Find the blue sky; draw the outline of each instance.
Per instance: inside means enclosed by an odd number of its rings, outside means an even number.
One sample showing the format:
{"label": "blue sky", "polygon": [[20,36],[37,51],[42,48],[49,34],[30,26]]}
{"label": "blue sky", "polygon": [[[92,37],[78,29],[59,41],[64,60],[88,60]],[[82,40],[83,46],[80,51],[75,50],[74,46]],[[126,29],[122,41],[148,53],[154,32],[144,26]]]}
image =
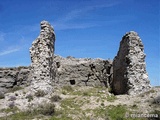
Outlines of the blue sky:
{"label": "blue sky", "polygon": [[29,48],[32,42],[36,39],[39,34],[40,28],[40,23],[42,20],[46,20],[50,22],[53,26],[56,34],[55,53],[65,57],[68,56],[73,56],[79,58],[86,57],[90,58],[94,58],[113,59],[117,53],[119,48],[119,44],[123,35],[127,32],[132,30],[138,32],[139,35],[145,47],[147,70],[152,85],[160,85],[160,31],[159,27],[160,9],[160,4],[159,0],[0,0],[0,58],[0,67],[27,66],[31,63],[30,59]]}

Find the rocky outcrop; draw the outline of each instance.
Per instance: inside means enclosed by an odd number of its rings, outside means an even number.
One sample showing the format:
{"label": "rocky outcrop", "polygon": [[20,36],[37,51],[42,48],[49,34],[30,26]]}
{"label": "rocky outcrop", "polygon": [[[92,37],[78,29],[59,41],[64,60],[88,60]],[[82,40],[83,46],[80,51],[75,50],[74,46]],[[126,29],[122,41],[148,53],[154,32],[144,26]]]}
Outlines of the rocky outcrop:
{"label": "rocky outcrop", "polygon": [[56,83],[56,84],[61,86],[66,85],[70,85],[87,86],[109,86],[109,82],[111,78],[112,72],[111,73],[112,65],[112,61],[108,60],[99,59],[83,58],[79,58],[70,57],[64,58],[59,56],[55,56],[54,61],[55,62],[57,66]]}
{"label": "rocky outcrop", "polygon": [[47,93],[51,91],[52,91],[53,86],[52,86],[55,75],[55,70],[53,62],[54,52],[54,48],[55,36],[53,28],[47,21],[42,21],[41,24],[41,30],[40,34],[37,39],[33,42],[31,47],[30,50],[31,59],[32,63],[31,62],[32,72],[32,85],[33,91],[38,91],[36,90],[40,89],[46,92]]}
{"label": "rocky outcrop", "polygon": [[148,77],[146,70],[145,60],[144,47],[140,38],[136,32],[131,31],[124,36],[123,37],[121,42],[120,43],[120,47],[117,55],[114,59],[113,64],[113,78],[112,85],[111,83],[113,93],[118,94],[127,94],[125,93],[131,94],[135,94],[144,90],[150,87],[150,85]]}
{"label": "rocky outcrop", "polygon": [[0,91],[2,92],[6,92],[11,88],[15,87],[16,86],[20,86],[24,87],[25,86],[30,85],[31,80],[30,71],[30,67],[16,67],[14,68],[0,68]]}

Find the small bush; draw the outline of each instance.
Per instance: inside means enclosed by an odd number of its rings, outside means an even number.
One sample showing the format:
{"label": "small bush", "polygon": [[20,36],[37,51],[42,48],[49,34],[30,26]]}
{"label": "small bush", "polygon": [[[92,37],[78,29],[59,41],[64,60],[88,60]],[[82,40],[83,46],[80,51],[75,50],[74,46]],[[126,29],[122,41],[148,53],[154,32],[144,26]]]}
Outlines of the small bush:
{"label": "small bush", "polygon": [[55,95],[50,98],[51,102],[57,102],[61,100],[61,97],[59,95]]}
{"label": "small bush", "polygon": [[62,93],[64,95],[68,94],[67,93],[67,92],[63,90]]}
{"label": "small bush", "polygon": [[0,99],[4,99],[5,97],[4,93],[0,92]]}
{"label": "small bush", "polygon": [[137,109],[139,107],[135,104],[134,104],[130,107],[133,109]]}
{"label": "small bush", "polygon": [[37,109],[40,114],[47,115],[54,115],[55,111],[55,105],[53,104],[51,104],[47,103],[49,104],[40,105]]}
{"label": "small bush", "polygon": [[104,103],[101,103],[101,106],[105,106]]}
{"label": "small bush", "polygon": [[35,94],[36,97],[42,97],[46,95],[46,93],[42,90],[38,90]]}
{"label": "small bush", "polygon": [[30,94],[26,96],[26,100],[27,98],[29,103],[31,101],[33,100],[33,96]]}
{"label": "small bush", "polygon": [[83,92],[83,96],[90,96],[89,92]]}

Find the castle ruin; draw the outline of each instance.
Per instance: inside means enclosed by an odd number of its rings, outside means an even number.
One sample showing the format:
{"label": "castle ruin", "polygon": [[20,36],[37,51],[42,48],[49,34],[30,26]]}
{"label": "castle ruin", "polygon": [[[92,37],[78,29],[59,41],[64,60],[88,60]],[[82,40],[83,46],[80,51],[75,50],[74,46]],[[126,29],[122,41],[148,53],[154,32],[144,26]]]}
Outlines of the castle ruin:
{"label": "castle ruin", "polygon": [[[48,93],[53,91],[54,86],[74,85],[81,86],[102,86],[111,87],[113,94],[133,94],[138,93],[146,89],[150,88],[150,84],[146,70],[144,48],[141,40],[137,33],[132,31],[126,34],[122,39],[120,43],[120,47],[117,55],[112,62],[112,60],[95,59],[85,58],[81,58],[77,59],[72,57],[64,58],[54,54],[54,50],[55,34],[52,26],[46,21],[41,21],[41,30],[40,34],[36,40],[32,44],[30,49],[31,61],[32,61],[31,66],[26,69],[27,74],[23,74],[23,68],[23,66],[20,70],[16,68],[11,69],[1,68],[0,71],[0,89],[7,89],[11,88],[15,86],[20,86],[27,83],[22,81],[18,82],[18,78],[19,74],[21,75],[21,78],[25,78],[24,80],[31,84],[32,91],[43,90]],[[15,74],[15,69],[17,69]],[[22,73],[20,74],[21,69]],[[13,73],[14,75],[9,74]]]}

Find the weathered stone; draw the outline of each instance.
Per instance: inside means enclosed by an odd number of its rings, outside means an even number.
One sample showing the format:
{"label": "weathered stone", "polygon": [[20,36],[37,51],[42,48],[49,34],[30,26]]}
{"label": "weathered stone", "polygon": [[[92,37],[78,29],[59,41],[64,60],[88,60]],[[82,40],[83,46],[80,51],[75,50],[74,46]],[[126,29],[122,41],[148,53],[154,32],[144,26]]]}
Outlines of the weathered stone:
{"label": "weathered stone", "polygon": [[111,73],[110,72],[112,65],[112,61],[100,59],[81,58],[78,58],[80,59],[71,57],[64,58],[59,56],[55,56],[54,61],[57,65],[56,83],[59,85],[63,86],[64,85],[70,85],[87,86],[108,86],[109,84],[109,77]]}
{"label": "weathered stone", "polygon": [[117,55],[114,59],[113,64],[113,80],[111,84],[113,92],[113,93],[118,94],[127,94],[125,93],[131,94],[135,94],[144,90],[145,89],[150,88],[150,85],[147,73],[146,71],[145,60],[144,48],[142,42],[140,38],[136,32],[131,31],[131,32],[128,33],[123,37],[121,42],[120,43],[120,47]]}
{"label": "weathered stone", "polygon": [[32,72],[32,85],[33,91],[37,91],[39,89],[43,90],[47,93],[52,91],[53,85],[52,87],[54,77],[55,77],[55,69],[53,65],[54,49],[55,36],[53,28],[47,21],[42,21],[41,24],[41,30],[40,34],[37,39],[33,42],[31,47],[30,50],[31,59],[32,63],[31,62]]}
{"label": "weathered stone", "polygon": [[31,80],[30,67],[28,68],[30,69],[26,68],[20,69],[18,74],[17,77],[17,85],[19,86],[24,85],[28,85],[26,86],[30,85]]}
{"label": "weathered stone", "polygon": [[30,85],[30,80],[31,82],[30,75],[30,67],[24,67],[20,66],[22,67],[8,68],[0,68],[0,91],[6,92],[7,91],[11,88],[13,88],[15,86],[23,86],[21,87],[25,86]]}

